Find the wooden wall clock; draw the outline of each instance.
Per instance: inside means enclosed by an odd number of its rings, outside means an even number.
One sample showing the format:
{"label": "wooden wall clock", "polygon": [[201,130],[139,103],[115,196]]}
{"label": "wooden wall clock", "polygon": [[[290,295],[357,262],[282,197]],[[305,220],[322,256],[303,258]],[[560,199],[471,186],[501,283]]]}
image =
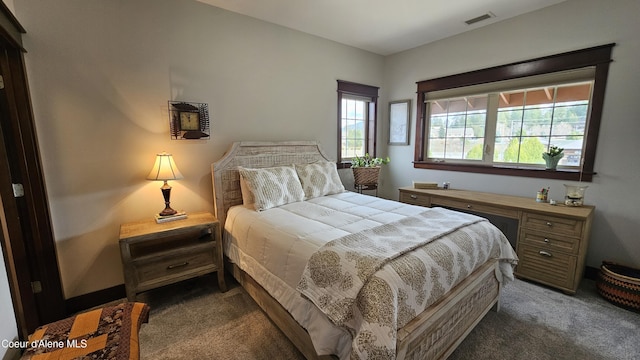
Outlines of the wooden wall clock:
{"label": "wooden wall clock", "polygon": [[170,131],[172,139],[208,139],[210,136],[209,122],[208,105],[205,103],[200,103],[173,101],[169,101]]}

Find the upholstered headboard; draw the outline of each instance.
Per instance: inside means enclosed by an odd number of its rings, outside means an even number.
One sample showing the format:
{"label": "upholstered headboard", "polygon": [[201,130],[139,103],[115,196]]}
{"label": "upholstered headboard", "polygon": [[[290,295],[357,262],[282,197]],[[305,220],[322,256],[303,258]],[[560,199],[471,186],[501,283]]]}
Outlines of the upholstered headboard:
{"label": "upholstered headboard", "polygon": [[317,141],[287,141],[285,142],[235,142],[222,158],[211,165],[214,208],[215,214],[223,228],[227,211],[230,207],[242,204],[242,196],[240,188],[240,180],[238,166],[253,168],[261,168],[286,165],[313,163],[319,161],[332,161],[325,154]]}

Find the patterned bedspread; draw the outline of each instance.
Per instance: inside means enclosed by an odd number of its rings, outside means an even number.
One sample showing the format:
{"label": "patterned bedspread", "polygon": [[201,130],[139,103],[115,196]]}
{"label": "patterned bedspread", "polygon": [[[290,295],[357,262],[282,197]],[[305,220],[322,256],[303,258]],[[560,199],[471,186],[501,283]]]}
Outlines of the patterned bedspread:
{"label": "patterned bedspread", "polygon": [[141,325],[148,320],[149,307],[145,304],[125,302],[115,306],[106,307],[79,314],[38,328],[29,338],[22,360],[39,360],[54,359],[58,360],[77,359],[139,359],[139,350],[138,335]]}
{"label": "patterned bedspread", "polygon": [[512,278],[512,266],[517,260],[512,248],[502,233],[485,219],[475,216],[436,207],[421,214],[336,239],[323,246],[310,258],[297,289],[313,302],[337,325],[346,327],[352,335],[352,359],[395,359],[397,330],[402,327],[441,297],[490,258],[498,258],[502,260],[501,268],[506,278]]}

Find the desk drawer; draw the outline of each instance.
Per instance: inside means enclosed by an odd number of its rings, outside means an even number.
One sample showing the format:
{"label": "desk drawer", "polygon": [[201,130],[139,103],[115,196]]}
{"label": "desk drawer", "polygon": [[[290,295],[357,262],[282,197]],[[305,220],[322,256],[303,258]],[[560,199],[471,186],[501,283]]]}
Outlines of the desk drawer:
{"label": "desk drawer", "polygon": [[576,237],[581,237],[584,223],[583,221],[570,218],[566,218],[534,213],[523,212],[521,227],[525,228],[543,231],[555,234],[561,234]]}
{"label": "desk drawer", "polygon": [[559,236],[552,232],[545,232],[532,230],[523,228],[520,235],[519,243],[534,246],[538,248],[553,252],[557,252],[558,251],[573,255],[577,255],[579,251],[580,239],[566,236]]}
{"label": "desk drawer", "polygon": [[527,244],[518,244],[518,256],[520,260],[516,270],[516,275],[551,285],[575,291],[573,284],[576,267],[577,257],[575,256],[537,246],[530,246]]}
{"label": "desk drawer", "polygon": [[467,210],[479,213],[491,214],[505,217],[518,219],[518,210],[507,209],[499,207],[472,202],[462,201],[439,197],[433,197],[431,200],[431,206],[443,206],[445,207],[463,210]]}
{"label": "desk drawer", "polygon": [[412,193],[408,192],[400,191],[400,202],[415,205],[427,207],[431,206],[430,196],[425,194]]}

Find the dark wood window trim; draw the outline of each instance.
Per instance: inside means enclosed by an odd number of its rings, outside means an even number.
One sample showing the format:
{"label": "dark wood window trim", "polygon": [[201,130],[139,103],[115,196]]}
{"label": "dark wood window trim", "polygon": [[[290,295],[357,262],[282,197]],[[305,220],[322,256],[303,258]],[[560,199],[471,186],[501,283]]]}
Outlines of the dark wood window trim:
{"label": "dark wood window trim", "polygon": [[342,100],[344,95],[354,95],[356,96],[370,98],[371,102],[367,112],[368,125],[365,128],[365,148],[368,153],[375,156],[376,152],[376,127],[377,111],[378,93],[379,87],[355,83],[341,80],[337,80],[338,103],[337,120],[337,168],[350,168],[351,162],[342,158],[342,119]]}
{"label": "dark wood window trim", "polygon": [[[517,176],[571,180],[591,181],[594,174],[594,167],[596,148],[601,120],[606,84],[612,49],[615,43],[559,54],[448,76],[417,82],[417,110],[416,135],[414,163],[415,168],[470,172]],[[586,144],[582,172],[574,170],[567,170],[549,171],[540,169],[491,165],[493,166],[481,165],[455,164],[435,162],[425,159],[425,131],[427,127],[425,98],[427,93],[435,91],[480,84],[583,68],[595,65],[595,78],[590,112],[588,116],[588,126],[585,136]]]}

